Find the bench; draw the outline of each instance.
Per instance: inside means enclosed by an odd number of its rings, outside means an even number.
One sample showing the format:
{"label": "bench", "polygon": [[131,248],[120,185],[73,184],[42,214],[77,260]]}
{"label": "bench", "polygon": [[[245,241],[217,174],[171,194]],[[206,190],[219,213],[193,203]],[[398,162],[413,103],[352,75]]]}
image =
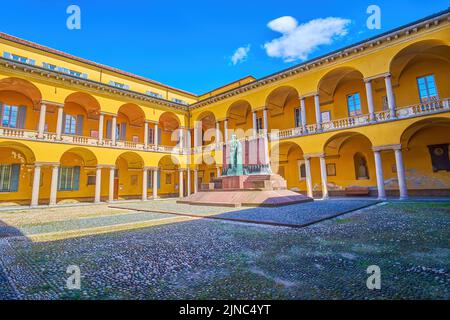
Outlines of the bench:
{"label": "bench", "polygon": [[370,192],[370,191],[369,187],[349,187],[345,189],[345,195],[348,196],[369,196]]}

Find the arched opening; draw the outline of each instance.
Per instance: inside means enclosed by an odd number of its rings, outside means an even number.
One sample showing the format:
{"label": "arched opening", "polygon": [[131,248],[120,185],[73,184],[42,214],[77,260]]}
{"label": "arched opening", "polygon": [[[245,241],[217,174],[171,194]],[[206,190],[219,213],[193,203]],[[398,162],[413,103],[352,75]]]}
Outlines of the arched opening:
{"label": "arched opening", "polygon": [[[364,135],[356,132],[343,132],[333,136],[328,140],[324,146],[324,152],[326,156],[326,169],[329,193],[333,196],[342,196],[346,195],[349,188],[358,188],[367,190],[367,194],[375,194],[377,187],[377,183],[375,171],[375,163],[370,139]],[[320,167],[318,163],[313,166],[318,166],[320,175]]]}
{"label": "arched opening", "polygon": [[33,151],[28,147],[22,144],[14,142],[0,142],[0,202],[4,202],[12,205],[21,204],[29,204],[31,196],[31,182],[33,178],[33,165],[35,161],[35,157]]}
{"label": "arched opening", "polygon": [[286,180],[288,189],[298,192],[306,193],[306,167],[302,149],[298,144],[291,142],[282,142],[272,146],[271,153],[271,160],[272,172],[276,173],[283,177]]}
{"label": "arched opening", "polygon": [[159,123],[158,133],[159,145],[167,146],[172,147],[177,145],[179,141],[179,131],[181,125],[179,119],[174,113],[170,112],[165,112],[160,116]]}
{"label": "arched opening", "polygon": [[368,113],[367,99],[363,77],[362,73],[354,68],[346,67],[342,67],[333,70],[326,74],[319,82],[318,89],[320,100],[322,116],[322,121],[327,122],[334,119],[341,119],[351,117],[357,117]]}
{"label": "arched opening", "polygon": [[[450,97],[450,81],[448,75],[450,72],[450,47],[440,40],[427,40],[417,42],[399,51],[393,58],[390,64],[390,72],[392,75],[392,83],[394,90],[394,96],[397,107],[409,106],[414,104],[434,102]],[[383,100],[384,107],[386,108],[386,101]]]}
{"label": "arched opening", "polygon": [[216,139],[216,121],[217,121],[215,116],[212,112],[206,111],[201,114],[197,119],[198,125],[197,123],[197,128],[201,128],[201,137],[202,137],[201,141],[203,146],[215,143]]}
{"label": "arched opening", "polygon": [[[96,173],[98,163],[95,154],[90,150],[83,148],[72,148],[63,154],[60,159],[60,166],[58,174],[57,197],[59,204],[93,201],[95,195]],[[43,172],[44,178],[45,176],[45,172]]]}
{"label": "arched opening", "polygon": [[[272,128],[279,129],[284,129],[300,127],[302,122],[300,108],[299,96],[298,92],[295,88],[288,86],[283,86],[272,91],[266,99],[266,106],[268,110],[269,119],[268,124],[268,131]],[[262,114],[258,114],[259,118],[263,116]]]}
{"label": "arched opening", "polygon": [[[143,143],[144,139],[144,131],[145,115],[142,109],[136,104],[129,103],[121,106],[118,111],[117,122],[115,130],[116,137],[117,141],[130,141],[136,143]],[[107,131],[109,131],[110,124],[108,119],[107,122]]]}
{"label": "arched opening", "polygon": [[114,200],[133,199],[139,199],[142,195],[142,173],[144,165],[144,162],[141,156],[136,153],[132,152],[125,152],[118,157],[116,161],[116,170],[114,182]]}
{"label": "arched opening", "polygon": [[[62,127],[62,133],[68,135],[73,135],[98,138],[98,121],[100,113],[100,105],[94,97],[85,93],[77,92],[68,96],[65,100]],[[49,113],[52,115],[47,117],[47,121],[49,125],[48,131],[56,132],[57,113]]]}
{"label": "arched opening", "polygon": [[[406,129],[403,134],[401,139],[401,143],[403,147],[403,158],[406,175],[406,179],[408,190],[411,195],[438,196],[444,195],[450,197],[450,160],[449,156],[450,134],[450,119],[437,117],[418,121]],[[397,189],[397,182],[394,178],[387,187]],[[395,159],[390,160],[395,162]]]}
{"label": "arched opening", "polygon": [[0,80],[0,126],[12,129],[19,129],[36,130],[39,119],[39,112],[32,112],[40,110],[40,104],[42,97],[38,88],[30,82],[22,79],[14,78],[7,78]]}
{"label": "arched opening", "polygon": [[[175,157],[169,156],[165,156],[161,158],[158,164],[159,169],[158,178],[158,195],[162,197],[177,197],[179,194],[179,172],[180,166],[178,161]],[[186,184],[186,179],[183,179],[184,184]],[[183,189],[186,190],[186,185]]]}
{"label": "arched opening", "polygon": [[235,133],[238,138],[243,138],[247,136],[251,136],[253,127],[252,116],[252,110],[251,106],[248,102],[244,100],[240,100],[232,104],[229,108],[227,112],[228,124],[228,128],[231,133],[228,138],[231,139],[231,135]]}

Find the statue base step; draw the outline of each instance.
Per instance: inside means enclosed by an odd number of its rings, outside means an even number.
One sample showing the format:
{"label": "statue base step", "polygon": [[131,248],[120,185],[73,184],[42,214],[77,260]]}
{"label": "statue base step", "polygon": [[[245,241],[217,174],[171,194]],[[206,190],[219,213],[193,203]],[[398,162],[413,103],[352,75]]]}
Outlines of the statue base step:
{"label": "statue base step", "polygon": [[310,202],[314,200],[301,194],[288,190],[266,190],[244,189],[230,190],[217,190],[201,191],[181,200],[177,201],[177,203],[184,204],[206,206],[235,207],[274,207]]}

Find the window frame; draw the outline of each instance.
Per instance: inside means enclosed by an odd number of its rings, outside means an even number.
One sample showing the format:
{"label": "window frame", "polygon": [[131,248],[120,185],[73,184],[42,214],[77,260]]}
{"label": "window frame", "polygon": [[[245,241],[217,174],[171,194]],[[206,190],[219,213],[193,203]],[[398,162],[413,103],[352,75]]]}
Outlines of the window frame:
{"label": "window frame", "polygon": [[[419,99],[421,103],[427,103],[434,102],[439,100],[439,93],[436,80],[435,74],[426,74],[428,75],[424,75],[417,77],[416,78],[416,83],[419,96]],[[434,89],[436,94],[434,96],[430,96],[430,90],[428,82],[428,78],[432,78],[433,79]],[[423,98],[422,95],[422,91],[420,88],[419,80],[422,80],[420,79],[424,79],[425,83],[425,88],[427,95],[427,96]],[[432,99],[435,98],[437,99]]]}
{"label": "window frame", "polygon": [[[361,94],[358,92],[357,92],[350,94],[346,95],[347,109],[349,117],[357,117],[362,115],[363,114],[362,109]],[[354,97],[356,97],[357,95],[358,99],[359,107],[358,112],[355,111],[358,109],[354,109],[355,114],[352,114],[351,110],[350,109],[350,99],[351,97],[354,104],[354,107],[356,107],[356,101]]]}

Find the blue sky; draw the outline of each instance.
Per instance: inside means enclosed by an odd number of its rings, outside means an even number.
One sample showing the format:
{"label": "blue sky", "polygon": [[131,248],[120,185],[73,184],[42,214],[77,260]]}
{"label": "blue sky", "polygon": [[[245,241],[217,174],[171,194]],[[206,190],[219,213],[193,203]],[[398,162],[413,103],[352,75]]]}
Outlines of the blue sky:
{"label": "blue sky", "polygon": [[[101,63],[135,73],[178,88],[200,94],[248,75],[259,78],[299,63],[306,58],[310,59],[445,9],[449,6],[448,2],[440,0],[429,1],[417,0],[337,1],[325,0],[319,1],[285,0],[281,1],[193,0],[138,1],[62,0],[4,1],[0,15],[0,31]],[[67,15],[66,10],[71,3],[81,7],[81,30],[69,30],[66,26]],[[368,5],[377,4],[381,10],[381,30],[369,30],[366,26]],[[233,66],[231,58],[239,47],[240,57],[247,56]],[[312,20],[330,17],[339,18],[334,20],[324,20],[320,23],[307,23]],[[287,37],[281,41],[275,40],[282,36],[280,30],[287,32]],[[281,17],[292,17],[275,21],[269,29],[268,23]]]}

